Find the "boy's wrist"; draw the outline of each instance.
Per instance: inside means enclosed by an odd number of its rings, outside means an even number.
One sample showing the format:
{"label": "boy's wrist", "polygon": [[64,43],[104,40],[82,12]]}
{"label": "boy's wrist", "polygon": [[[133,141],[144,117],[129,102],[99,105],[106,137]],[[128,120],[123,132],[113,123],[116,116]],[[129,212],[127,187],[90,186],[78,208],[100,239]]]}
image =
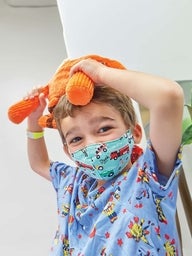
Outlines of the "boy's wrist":
{"label": "boy's wrist", "polygon": [[37,119],[29,119],[28,117],[27,126],[27,130],[31,131],[32,132],[39,132],[43,131],[43,129],[39,124]]}
{"label": "boy's wrist", "polygon": [[31,139],[36,139],[34,140],[39,139],[43,137],[44,137],[44,131],[43,130],[39,131],[31,131],[27,130],[27,137]]}

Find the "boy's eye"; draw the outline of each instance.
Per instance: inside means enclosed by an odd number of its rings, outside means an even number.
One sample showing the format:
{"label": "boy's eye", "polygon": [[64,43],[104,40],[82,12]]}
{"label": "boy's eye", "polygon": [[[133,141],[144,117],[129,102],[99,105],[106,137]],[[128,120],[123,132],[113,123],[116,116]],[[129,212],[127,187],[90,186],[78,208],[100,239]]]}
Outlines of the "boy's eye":
{"label": "boy's eye", "polygon": [[103,127],[99,129],[99,133],[102,133],[107,131],[111,129],[112,128],[108,126],[104,126],[106,127]]}
{"label": "boy's eye", "polygon": [[69,141],[69,144],[76,143],[80,141],[81,139],[81,137],[76,137],[72,139]]}

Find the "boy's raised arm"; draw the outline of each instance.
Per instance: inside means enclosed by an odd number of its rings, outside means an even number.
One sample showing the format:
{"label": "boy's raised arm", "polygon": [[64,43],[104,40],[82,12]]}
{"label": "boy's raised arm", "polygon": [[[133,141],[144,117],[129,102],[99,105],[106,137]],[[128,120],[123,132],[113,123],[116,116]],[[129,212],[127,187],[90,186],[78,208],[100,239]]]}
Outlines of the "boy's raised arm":
{"label": "boy's raised arm", "polygon": [[157,165],[160,173],[169,177],[173,169],[176,158],[181,141],[182,131],[183,100],[183,92],[178,83],[159,77],[139,72],[129,71],[130,70],[122,71],[117,70],[113,75],[113,72],[108,70],[104,74],[107,76],[112,73],[111,79],[112,85],[115,88],[126,94],[142,105],[149,109],[150,113],[150,130],[149,134],[153,149],[156,153]]}
{"label": "boy's raised arm", "polygon": [[[29,162],[32,169],[32,170],[49,180],[51,179],[50,176],[49,172],[50,162],[44,137],[42,137],[38,139],[27,138],[27,149]],[[28,125],[27,130],[30,132],[41,132],[42,128],[38,125],[38,120],[39,118],[42,114],[44,110],[46,105],[46,102],[43,94],[39,96],[40,101],[40,105],[28,118],[27,123]]]}

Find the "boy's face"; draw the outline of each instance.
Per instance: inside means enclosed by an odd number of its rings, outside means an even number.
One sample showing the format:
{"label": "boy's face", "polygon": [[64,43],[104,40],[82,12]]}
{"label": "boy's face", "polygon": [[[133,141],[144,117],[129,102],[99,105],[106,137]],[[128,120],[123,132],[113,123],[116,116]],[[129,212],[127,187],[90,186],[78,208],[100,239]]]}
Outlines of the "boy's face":
{"label": "boy's face", "polygon": [[68,116],[61,121],[61,128],[66,141],[67,152],[73,153],[75,151],[85,147],[85,146],[96,143],[109,141],[115,139],[116,139],[126,132],[128,128],[125,123],[119,112],[113,107],[105,104],[97,103],[92,102],[78,110],[74,110],[74,116],[72,117]]}

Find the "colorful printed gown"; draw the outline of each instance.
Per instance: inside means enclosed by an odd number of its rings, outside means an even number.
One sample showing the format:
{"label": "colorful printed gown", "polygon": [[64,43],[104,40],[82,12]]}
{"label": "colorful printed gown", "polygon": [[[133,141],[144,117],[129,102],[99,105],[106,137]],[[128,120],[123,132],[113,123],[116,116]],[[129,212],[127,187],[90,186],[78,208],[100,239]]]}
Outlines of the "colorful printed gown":
{"label": "colorful printed gown", "polygon": [[82,170],[57,162],[52,164],[50,169],[53,185],[57,193],[58,213],[59,226],[54,239],[50,255],[59,256],[67,255],[78,256],[154,256],[158,255],[167,256],[181,255],[179,242],[175,220],[176,203],[178,186],[178,176],[181,163],[180,159],[181,153],[179,153],[171,177],[167,179],[159,174],[157,169],[155,156],[149,143],[146,151],[134,164],[130,170],[125,172],[111,180],[106,182],[104,186],[96,188],[97,181],[84,174]]}

